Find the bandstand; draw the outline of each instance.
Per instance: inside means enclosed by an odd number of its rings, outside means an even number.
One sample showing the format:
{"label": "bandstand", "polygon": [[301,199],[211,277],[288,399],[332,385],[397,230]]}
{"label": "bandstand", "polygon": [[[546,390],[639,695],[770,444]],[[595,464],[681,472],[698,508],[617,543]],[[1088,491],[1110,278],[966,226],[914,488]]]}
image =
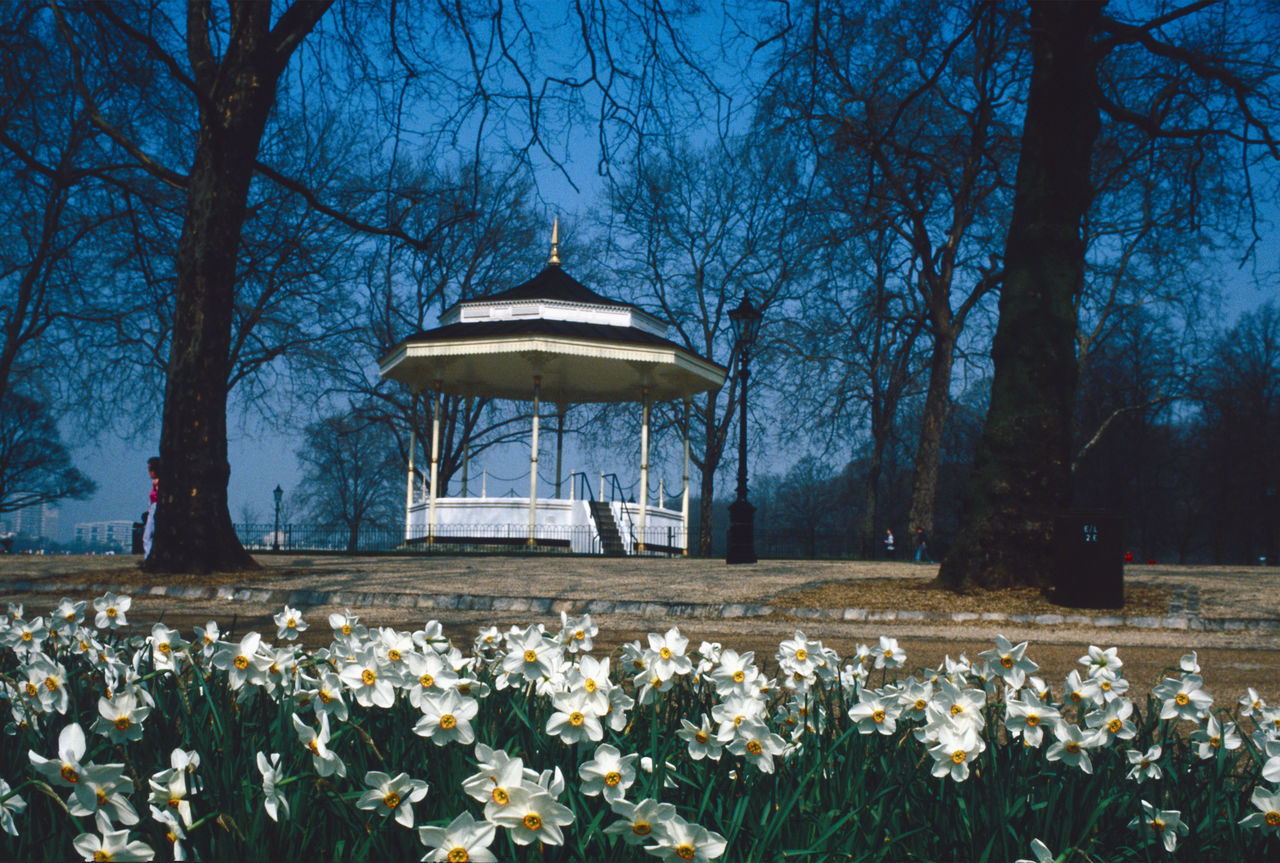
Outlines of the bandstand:
{"label": "bandstand", "polygon": [[[380,373],[417,391],[433,393],[429,480],[424,493],[415,489],[414,444],[410,445],[406,499],[405,543],[456,546],[516,543],[523,546],[610,554],[687,553],[689,516],[689,401],[694,395],[721,387],[727,370],[665,338],[666,324],[635,306],[602,297],[563,271],[558,257],[558,222],[553,228],[550,261],[534,278],[511,289],[457,303],[441,314],[439,326],[406,338],[380,360]],[[538,497],[539,413],[544,402],[556,405],[559,432],[570,404],[638,402],[642,414],[638,464],[640,494],[635,502],[605,498],[602,479],[599,500],[588,490],[579,497],[571,480],[569,498],[558,497],[562,445],[557,435],[557,497]],[[532,401],[528,497],[443,497],[438,494],[441,395]],[[652,405],[660,401],[684,402],[683,480],[679,510],[667,508],[661,492],[656,507],[649,502],[649,442]]]}

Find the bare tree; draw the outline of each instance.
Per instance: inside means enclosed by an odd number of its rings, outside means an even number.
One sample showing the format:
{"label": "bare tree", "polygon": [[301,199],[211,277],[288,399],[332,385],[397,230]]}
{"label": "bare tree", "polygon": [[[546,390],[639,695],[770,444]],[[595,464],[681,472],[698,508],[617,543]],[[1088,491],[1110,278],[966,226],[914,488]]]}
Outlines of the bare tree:
{"label": "bare tree", "polygon": [[[1198,155],[1199,172],[1182,182],[1221,181],[1230,176],[1241,150],[1280,156],[1272,131],[1277,42],[1266,30],[1275,20],[1263,14],[1251,15],[1248,39],[1236,39],[1241,12],[1226,13],[1225,4],[1193,3],[1146,21],[1130,22],[1102,15],[1102,4],[1031,3],[1032,85],[1023,128],[1014,211],[1007,241],[999,323],[993,348],[994,369],[991,406],[965,497],[965,520],[940,572],[941,582],[957,590],[974,585],[1045,584],[1053,570],[1051,543],[1054,516],[1070,503],[1071,421],[1077,380],[1075,297],[1083,284],[1085,253],[1080,227],[1092,204],[1091,173],[1101,115],[1136,128],[1168,147],[1183,147]],[[1189,218],[1199,210],[1193,200],[1186,211]]]}
{"label": "bare tree", "polygon": [[[678,145],[642,154],[634,174],[612,190],[617,222],[611,227],[615,246],[610,258],[619,262],[619,279],[636,303],[671,325],[673,340],[699,355],[733,369],[740,347],[734,341],[727,313],[747,296],[765,312],[761,346],[753,354],[758,368],[768,367],[768,331],[778,325],[782,309],[810,265],[804,250],[808,214],[804,200],[794,197],[800,165],[779,150],[749,146],[745,140],[698,150]],[[737,375],[730,375],[724,387],[693,399],[690,434],[694,449],[690,459],[699,473],[699,554],[710,555],[715,473],[722,460],[740,396]],[[668,427],[679,428],[683,418],[678,407],[667,418]]]}
{"label": "bare tree", "polygon": [[96,487],[94,482],[72,466],[69,454],[62,442],[56,424],[44,406],[35,400],[12,390],[0,396],[0,513],[12,511],[65,499],[83,499],[92,494]]}
{"label": "bare tree", "polygon": [[399,514],[395,505],[399,458],[393,440],[380,423],[368,419],[355,406],[341,414],[325,418],[306,427],[303,447],[297,454],[303,469],[303,480],[299,494],[308,515],[323,526],[338,526],[346,531],[348,552],[358,550],[361,530],[366,527],[394,527]]}

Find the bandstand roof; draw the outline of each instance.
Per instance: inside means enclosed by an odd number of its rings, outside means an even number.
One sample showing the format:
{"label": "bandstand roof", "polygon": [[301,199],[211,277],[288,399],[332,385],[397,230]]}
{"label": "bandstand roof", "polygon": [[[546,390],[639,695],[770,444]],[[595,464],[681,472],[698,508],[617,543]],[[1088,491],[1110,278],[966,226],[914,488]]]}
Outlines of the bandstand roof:
{"label": "bandstand roof", "polygon": [[653,400],[677,400],[722,386],[726,369],[665,338],[665,324],[637,307],[603,297],[576,280],[560,268],[553,238],[552,262],[532,279],[514,288],[456,304],[441,315],[441,325],[406,338],[380,360],[380,374],[411,387],[464,396],[532,400],[534,376],[540,378],[541,398],[559,403],[640,401],[645,386]]}

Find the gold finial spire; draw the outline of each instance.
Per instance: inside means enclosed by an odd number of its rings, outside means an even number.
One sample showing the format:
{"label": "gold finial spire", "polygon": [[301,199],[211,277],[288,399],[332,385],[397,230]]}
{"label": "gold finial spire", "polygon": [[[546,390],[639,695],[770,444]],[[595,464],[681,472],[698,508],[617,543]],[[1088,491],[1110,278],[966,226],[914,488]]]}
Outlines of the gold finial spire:
{"label": "gold finial spire", "polygon": [[560,266],[560,261],[558,251],[558,215],[553,222],[553,227],[551,243],[551,251],[548,263],[551,265]]}

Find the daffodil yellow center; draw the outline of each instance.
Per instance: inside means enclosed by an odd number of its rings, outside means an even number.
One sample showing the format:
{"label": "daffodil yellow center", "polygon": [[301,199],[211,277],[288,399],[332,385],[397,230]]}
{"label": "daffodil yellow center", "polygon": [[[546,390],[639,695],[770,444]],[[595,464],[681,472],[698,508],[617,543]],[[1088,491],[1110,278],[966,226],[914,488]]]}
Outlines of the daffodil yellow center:
{"label": "daffodil yellow center", "polygon": [[78,783],[80,778],[77,772],[71,767],[71,766],[63,764],[60,773],[64,780],[72,784]]}
{"label": "daffodil yellow center", "polygon": [[671,649],[665,646],[660,649],[659,654],[662,659],[666,660],[671,658],[672,654]]}
{"label": "daffodil yellow center", "polygon": [[745,674],[743,670],[740,669],[733,672],[732,679],[737,683],[742,683],[745,679]]}
{"label": "daffodil yellow center", "polygon": [[968,754],[963,750],[955,750],[952,754],[951,759],[956,765],[964,762]]}
{"label": "daffodil yellow center", "polygon": [[76,616],[74,612],[65,615],[64,618],[67,622],[71,623],[75,623]]}
{"label": "daffodil yellow center", "polygon": [[131,724],[131,719],[127,716],[121,716],[114,719],[114,724],[117,729],[123,731],[127,730]]}
{"label": "daffodil yellow center", "polygon": [[578,641],[585,640],[586,635],[584,630],[578,628],[575,632],[573,637]]}
{"label": "daffodil yellow center", "polygon": [[611,787],[615,787],[621,782],[621,774],[617,771],[608,771],[603,778],[605,784]]}
{"label": "daffodil yellow center", "polygon": [[597,691],[598,686],[594,679],[588,678],[585,682],[584,687],[586,691],[592,693]]}
{"label": "daffodil yellow center", "polygon": [[871,719],[878,724],[884,722],[886,717],[885,711],[881,709],[876,709],[871,715]]}
{"label": "daffodil yellow center", "polygon": [[802,648],[800,648],[795,651],[796,660],[804,662],[807,658],[808,654],[806,650]]}
{"label": "daffodil yellow center", "polygon": [[106,615],[110,618],[115,618],[117,615],[117,609],[114,607],[108,607],[106,610]]}
{"label": "daffodil yellow center", "polygon": [[319,756],[319,749],[318,742],[313,739],[307,743],[308,749],[315,755]]}
{"label": "daffodil yellow center", "polygon": [[914,709],[919,710],[923,710],[927,707],[927,702],[923,699],[917,699],[914,705]]}
{"label": "daffodil yellow center", "polygon": [[440,727],[446,730],[453,729],[457,724],[457,720],[454,715],[446,713],[441,716],[439,721]]}
{"label": "daffodil yellow center", "polygon": [[23,631],[21,637],[23,641],[27,642],[31,642],[33,639],[33,634],[29,631]]}
{"label": "daffodil yellow center", "polygon": [[584,715],[580,712],[575,711],[570,713],[568,719],[571,726],[580,727],[584,722]]}
{"label": "daffodil yellow center", "polygon": [[1005,669],[1009,669],[1013,667],[1014,661],[1011,656],[1006,655],[1001,657],[1001,664]]}
{"label": "daffodil yellow center", "polygon": [[1123,725],[1122,721],[1118,718],[1112,718],[1108,723],[1108,730],[1112,733],[1117,733],[1122,729]]}
{"label": "daffodil yellow center", "polygon": [[535,831],[539,830],[542,825],[542,821],[540,817],[537,813],[527,813],[522,820],[525,827],[530,830]]}
{"label": "daffodil yellow center", "polygon": [[705,744],[708,742],[709,738],[708,734],[701,730],[700,730],[695,733],[694,737],[696,742],[700,744]]}
{"label": "daffodil yellow center", "polygon": [[651,823],[641,820],[633,822],[632,829],[634,834],[642,836],[648,836],[652,831]]}
{"label": "daffodil yellow center", "polygon": [[318,696],[322,703],[327,705],[331,700],[332,696],[326,691],[322,689],[318,692]]}
{"label": "daffodil yellow center", "polygon": [[1276,827],[1280,827],[1280,812],[1276,811],[1267,811],[1264,816],[1264,820],[1269,826]]}
{"label": "daffodil yellow center", "polygon": [[1072,692],[1070,695],[1071,700],[1075,703],[1079,703],[1082,699],[1082,694],[1078,692]]}
{"label": "daffodil yellow center", "polygon": [[1190,700],[1188,695],[1182,691],[1176,694],[1174,701],[1180,706],[1186,706]]}
{"label": "daffodil yellow center", "polygon": [[960,704],[956,703],[950,707],[950,715],[955,716],[963,712],[963,708]]}
{"label": "daffodil yellow center", "polygon": [[182,802],[181,798],[175,797],[171,797],[167,804],[170,808],[177,809]]}
{"label": "daffodil yellow center", "polygon": [[376,682],[377,676],[375,672],[371,669],[366,668],[362,671],[361,678],[363,683],[367,686],[372,686]]}
{"label": "daffodil yellow center", "polygon": [[286,627],[292,629],[297,628],[297,623],[296,619],[292,618],[288,618],[286,622]]}
{"label": "daffodil yellow center", "polygon": [[1209,744],[1213,747],[1218,749],[1221,745],[1221,737],[1214,736],[1209,738]]}
{"label": "daffodil yellow center", "polygon": [[1099,685],[1103,691],[1111,691],[1112,685],[1110,681],[1104,679]]}
{"label": "daffodil yellow center", "polygon": [[93,856],[93,860],[98,863],[102,863],[102,861],[110,861],[113,859],[110,853],[104,849],[94,850]]}
{"label": "daffodil yellow center", "polygon": [[157,644],[157,649],[160,653],[168,655],[171,651],[171,645],[166,642],[162,642]]}
{"label": "daffodil yellow center", "polygon": [[399,796],[396,792],[392,791],[387,794],[383,799],[383,803],[387,808],[392,809],[397,808],[400,804],[401,800]]}
{"label": "daffodil yellow center", "polygon": [[536,651],[530,649],[525,651],[524,656],[524,661],[528,663],[533,663],[537,661],[537,655]]}
{"label": "daffodil yellow center", "polygon": [[748,741],[746,745],[746,748],[749,753],[753,755],[758,755],[762,753],[762,747],[759,741],[753,739]]}
{"label": "daffodil yellow center", "polygon": [[28,681],[25,688],[28,696],[33,698],[38,695],[38,688],[35,683]]}
{"label": "daffodil yellow center", "polygon": [[469,863],[470,859],[467,849],[459,846],[453,848],[448,852],[447,859],[448,863]]}
{"label": "daffodil yellow center", "polygon": [[685,843],[676,846],[676,853],[679,858],[683,860],[693,860],[696,856],[696,850],[692,845]]}
{"label": "daffodil yellow center", "polygon": [[1028,726],[1035,727],[1040,723],[1040,718],[1036,715],[1033,714],[1026,717],[1026,723]]}
{"label": "daffodil yellow center", "polygon": [[233,665],[236,669],[245,670],[249,664],[249,659],[242,654],[236,656],[233,661]]}
{"label": "daffodil yellow center", "polygon": [[388,651],[388,657],[390,661],[394,662],[398,662],[402,660],[402,655],[400,651],[393,648]]}
{"label": "daffodil yellow center", "polygon": [[1163,821],[1158,818],[1151,820],[1151,827],[1154,832],[1161,832],[1165,829],[1165,825]]}
{"label": "daffodil yellow center", "polygon": [[109,798],[106,792],[101,788],[95,789],[95,796],[99,806],[105,806],[108,802]]}
{"label": "daffodil yellow center", "polygon": [[507,805],[509,801],[509,796],[503,787],[495,787],[492,793],[492,800],[497,804],[503,806]]}
{"label": "daffodil yellow center", "polygon": [[344,623],[341,627],[340,631],[344,635],[350,635],[352,631],[352,627],[348,624]]}
{"label": "daffodil yellow center", "polygon": [[434,679],[432,675],[428,673],[425,673],[419,677],[420,685],[424,688],[431,688],[434,684]]}
{"label": "daffodil yellow center", "polygon": [[1074,741],[1067,741],[1064,748],[1069,753],[1074,754],[1078,754],[1081,749],[1080,744]]}

